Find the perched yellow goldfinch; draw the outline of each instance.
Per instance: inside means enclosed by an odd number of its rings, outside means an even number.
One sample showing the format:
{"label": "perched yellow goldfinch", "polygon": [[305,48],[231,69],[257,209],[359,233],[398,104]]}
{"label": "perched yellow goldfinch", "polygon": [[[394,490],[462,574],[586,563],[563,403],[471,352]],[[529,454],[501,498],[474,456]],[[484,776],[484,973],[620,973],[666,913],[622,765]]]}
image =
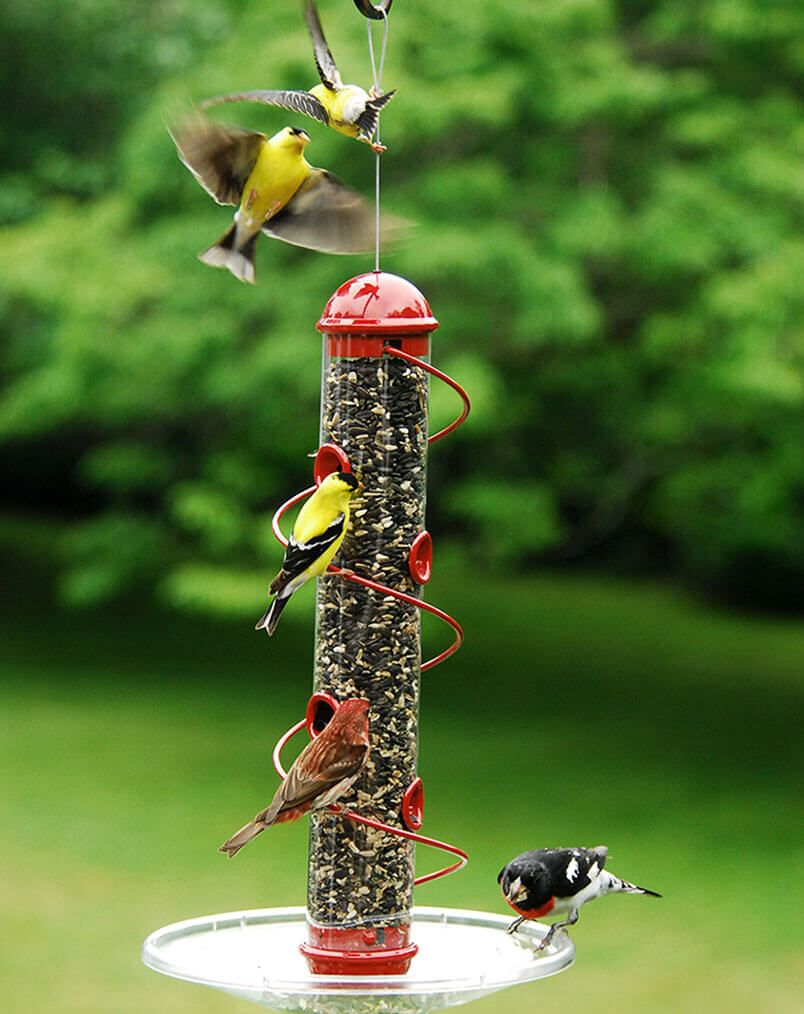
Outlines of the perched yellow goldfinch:
{"label": "perched yellow goldfinch", "polygon": [[265,629],[269,636],[274,632],[281,613],[290,597],[311,578],[323,574],[340,547],[348,527],[351,498],[362,486],[353,474],[345,472],[333,472],[326,477],[315,492],[301,508],[287,546],[282,568],[271,584],[269,591],[276,596],[268,609],[256,625],[256,630]]}
{"label": "perched yellow goldfinch", "polygon": [[376,152],[386,151],[385,146],[372,140],[380,112],[395,94],[394,90],[377,96],[372,88],[368,93],[358,85],[344,84],[327,43],[315,4],[312,0],[305,0],[304,13],[313,45],[315,62],[321,82],[308,91],[294,90],[255,90],[222,95],[204,101],[200,107],[205,108],[227,102],[249,101],[278,106],[302,113],[328,125],[339,132],[367,144]]}
{"label": "perched yellow goldfinch", "polygon": [[302,154],[310,139],[304,130],[287,126],[270,138],[261,133],[212,123],[200,117],[178,128],[172,135],[182,162],[219,205],[238,205],[233,224],[217,243],[200,253],[198,259],[214,267],[227,268],[239,281],[255,283],[255,243],[260,232],[288,243],[328,253],[344,254],[366,252],[374,246],[374,210],[367,200],[325,170],[312,167]]}

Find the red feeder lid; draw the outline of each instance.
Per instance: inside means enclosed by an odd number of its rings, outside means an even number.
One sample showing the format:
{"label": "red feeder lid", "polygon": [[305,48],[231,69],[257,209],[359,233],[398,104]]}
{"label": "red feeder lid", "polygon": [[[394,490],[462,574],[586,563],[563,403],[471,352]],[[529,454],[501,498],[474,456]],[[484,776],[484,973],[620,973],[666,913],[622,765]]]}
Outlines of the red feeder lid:
{"label": "red feeder lid", "polygon": [[399,276],[383,272],[370,272],[355,277],[341,285],[327,303],[316,328],[320,331],[329,334],[346,334],[380,332],[387,334],[421,333],[433,331],[439,326],[425,297],[411,282]]}

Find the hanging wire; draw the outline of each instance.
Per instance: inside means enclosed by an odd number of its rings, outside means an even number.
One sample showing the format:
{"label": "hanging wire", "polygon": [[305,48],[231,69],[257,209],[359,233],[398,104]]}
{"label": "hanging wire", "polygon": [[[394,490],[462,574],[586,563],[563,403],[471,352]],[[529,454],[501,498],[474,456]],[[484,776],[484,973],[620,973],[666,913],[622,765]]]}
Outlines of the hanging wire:
{"label": "hanging wire", "polygon": [[[383,32],[378,69],[376,62],[372,28],[373,20],[367,20],[367,35],[373,82],[373,92],[375,96],[381,95],[381,86],[388,41],[388,19],[385,7],[380,8],[383,25]],[[375,273],[380,271],[380,215],[381,177],[380,166],[381,152],[375,152]],[[375,143],[380,144],[380,114],[378,118],[374,138]]]}

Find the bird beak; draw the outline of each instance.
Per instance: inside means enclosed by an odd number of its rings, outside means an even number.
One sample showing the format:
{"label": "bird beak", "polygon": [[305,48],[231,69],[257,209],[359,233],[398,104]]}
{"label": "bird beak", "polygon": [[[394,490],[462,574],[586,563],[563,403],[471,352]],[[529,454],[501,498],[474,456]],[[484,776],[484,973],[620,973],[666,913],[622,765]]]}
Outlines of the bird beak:
{"label": "bird beak", "polygon": [[311,139],[309,135],[308,135],[306,131],[302,131],[299,135],[300,139],[304,142],[305,145],[309,143]]}
{"label": "bird beak", "polygon": [[521,878],[518,877],[510,883],[506,897],[509,902],[516,904],[523,900],[527,894],[527,889],[522,885]]}

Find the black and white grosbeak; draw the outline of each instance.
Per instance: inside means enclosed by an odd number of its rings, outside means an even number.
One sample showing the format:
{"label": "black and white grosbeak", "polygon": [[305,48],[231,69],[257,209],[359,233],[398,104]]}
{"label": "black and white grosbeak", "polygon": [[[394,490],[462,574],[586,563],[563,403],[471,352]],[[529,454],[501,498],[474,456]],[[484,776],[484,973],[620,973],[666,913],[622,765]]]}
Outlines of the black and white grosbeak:
{"label": "black and white grosbeak", "polygon": [[578,921],[580,909],[586,902],[607,894],[623,892],[661,897],[658,893],[620,879],[604,869],[608,851],[606,846],[591,848],[552,848],[527,851],[512,859],[503,869],[497,877],[506,901],[519,914],[507,930],[511,934],[527,919],[536,919],[548,914],[567,915],[566,919],[553,923],[538,947],[540,951],[548,946],[557,930],[574,924]]}

